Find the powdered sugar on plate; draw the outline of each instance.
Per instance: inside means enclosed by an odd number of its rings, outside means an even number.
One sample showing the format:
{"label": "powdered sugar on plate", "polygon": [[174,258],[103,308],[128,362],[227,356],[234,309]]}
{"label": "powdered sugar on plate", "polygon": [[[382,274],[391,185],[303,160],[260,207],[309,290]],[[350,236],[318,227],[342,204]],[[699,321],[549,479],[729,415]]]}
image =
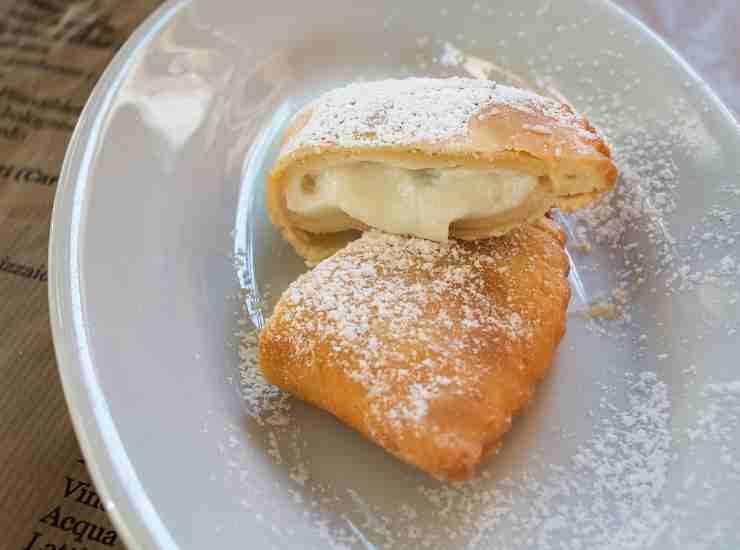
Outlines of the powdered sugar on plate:
{"label": "powdered sugar on plate", "polygon": [[245,403],[245,408],[250,417],[254,419],[262,426],[284,426],[288,424],[290,419],[290,402],[288,394],[266,381],[258,368],[257,347],[258,339],[256,330],[241,330],[236,334],[239,338],[240,380],[241,393]]}
{"label": "powdered sugar on plate", "polygon": [[[449,487],[419,489],[431,503],[441,508],[441,519],[449,526],[451,539],[461,541],[461,547],[568,549],[591,547],[616,550],[647,548],[669,518],[660,505],[667,480],[668,469],[674,457],[670,449],[672,438],[669,425],[670,405],[666,385],[658,380],[655,373],[645,372],[629,381],[628,408],[622,411],[604,399],[601,407],[613,409],[613,417],[596,426],[591,440],[578,447],[571,461],[564,465],[549,464],[545,457],[531,457],[531,464],[543,463],[547,476],[536,476],[524,470],[518,479],[503,479],[485,488],[479,483],[470,482]],[[483,514],[470,514],[471,509],[483,508]],[[536,477],[545,477],[545,482],[536,481]]]}

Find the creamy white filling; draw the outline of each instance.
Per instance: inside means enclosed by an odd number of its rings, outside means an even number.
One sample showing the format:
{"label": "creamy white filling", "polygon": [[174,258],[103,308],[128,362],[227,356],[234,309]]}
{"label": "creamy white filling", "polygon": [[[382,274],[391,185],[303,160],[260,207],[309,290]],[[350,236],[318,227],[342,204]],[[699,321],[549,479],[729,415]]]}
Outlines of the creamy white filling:
{"label": "creamy white filling", "polygon": [[392,233],[411,235],[441,242],[447,241],[450,223],[459,220],[473,220],[488,217],[513,209],[523,203],[537,184],[537,177],[504,170],[481,171],[459,168],[429,169],[412,169],[369,162],[358,162],[335,166],[290,182],[286,194],[288,209],[310,220],[317,231],[331,232],[349,229],[351,225],[343,213],[370,226]]}

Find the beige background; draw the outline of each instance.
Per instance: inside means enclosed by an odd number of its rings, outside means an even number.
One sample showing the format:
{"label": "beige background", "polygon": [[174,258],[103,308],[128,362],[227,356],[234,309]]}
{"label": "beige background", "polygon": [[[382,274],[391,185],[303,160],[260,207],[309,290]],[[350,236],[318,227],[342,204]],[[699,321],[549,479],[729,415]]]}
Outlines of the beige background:
{"label": "beige background", "polygon": [[[58,506],[65,515],[111,529],[103,512],[76,500],[80,493],[64,495],[78,481],[88,480],[68,417],[56,371],[48,321],[47,288],[45,280],[48,225],[60,164],[76,113],[118,45],[159,2],[155,0],[85,0],[73,2],[21,0],[0,0],[0,374],[2,381],[0,395],[0,549],[43,548],[43,544],[82,546],[73,534],[40,521]],[[740,36],[740,6],[736,0],[697,2],[689,0],[623,0],[622,4],[663,35],[709,81],[731,108],[740,113]],[[23,12],[35,17],[30,36],[19,23]],[[89,550],[108,547],[102,543],[84,541]],[[42,5],[68,6],[63,12],[50,11]]]}

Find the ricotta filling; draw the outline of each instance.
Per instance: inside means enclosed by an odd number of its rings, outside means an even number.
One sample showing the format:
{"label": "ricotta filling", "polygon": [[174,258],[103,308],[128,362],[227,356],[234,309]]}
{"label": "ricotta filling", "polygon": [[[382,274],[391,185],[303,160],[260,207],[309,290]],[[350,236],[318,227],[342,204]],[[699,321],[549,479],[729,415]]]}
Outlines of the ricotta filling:
{"label": "ricotta filling", "polygon": [[456,167],[427,169],[412,169],[373,162],[354,162],[335,166],[295,179],[288,184],[286,196],[287,209],[305,219],[311,220],[312,231],[325,233],[340,232],[357,226],[351,220],[358,220],[366,225],[391,233],[409,235],[440,242],[448,241],[450,223],[462,220],[476,220],[496,215],[521,206],[537,185],[538,177],[500,169],[482,171]]}

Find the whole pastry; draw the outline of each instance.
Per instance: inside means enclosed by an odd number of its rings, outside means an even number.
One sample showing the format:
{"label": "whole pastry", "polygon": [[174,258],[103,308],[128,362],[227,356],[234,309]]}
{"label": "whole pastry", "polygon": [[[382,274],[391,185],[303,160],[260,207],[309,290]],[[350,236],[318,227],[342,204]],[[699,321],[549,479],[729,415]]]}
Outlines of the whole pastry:
{"label": "whole pastry", "polygon": [[458,78],[442,79],[414,78],[353,84],[326,93],[297,114],[285,134],[284,143],[267,183],[267,206],[272,221],[294,247],[310,264],[322,260],[371,227],[395,234],[411,235],[441,242],[451,237],[470,240],[505,234],[521,224],[541,218],[552,207],[570,210],[590,204],[612,188],[618,176],[607,146],[591,124],[565,104],[522,90],[500,85],[492,81]]}
{"label": "whole pastry", "polygon": [[531,399],[536,383],[550,367],[555,349],[565,331],[565,319],[570,293],[567,277],[569,266],[562,233],[551,221],[542,219],[536,223],[524,225],[501,237],[470,241],[453,240],[443,243],[371,230],[296,280],[283,294],[259,338],[259,364],[267,379],[290,393],[328,411],[394,455],[439,479],[454,480],[472,477],[475,468],[511,426],[512,417]]}

